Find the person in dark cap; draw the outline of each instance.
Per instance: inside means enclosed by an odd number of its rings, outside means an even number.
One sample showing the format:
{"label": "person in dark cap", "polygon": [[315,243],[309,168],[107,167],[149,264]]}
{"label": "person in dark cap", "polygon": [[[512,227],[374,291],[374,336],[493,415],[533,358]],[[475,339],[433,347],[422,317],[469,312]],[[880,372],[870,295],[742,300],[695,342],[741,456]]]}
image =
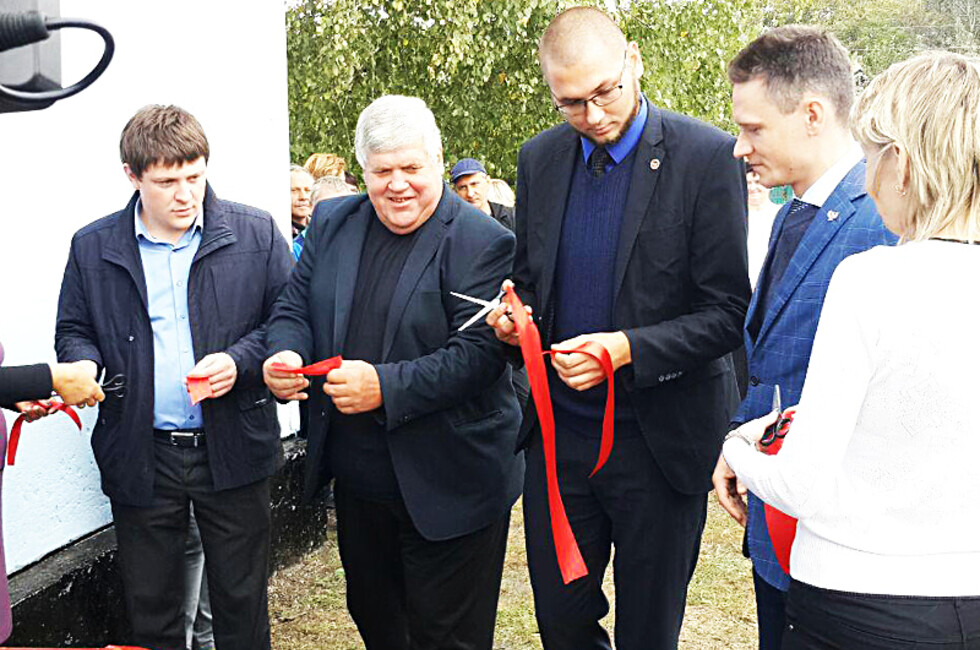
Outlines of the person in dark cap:
{"label": "person in dark cap", "polygon": [[460,160],[455,164],[450,173],[451,183],[456,193],[464,200],[488,215],[512,231],[515,229],[514,212],[513,208],[489,201],[489,195],[491,187],[491,179],[485,168],[478,160],[471,158],[465,158]]}

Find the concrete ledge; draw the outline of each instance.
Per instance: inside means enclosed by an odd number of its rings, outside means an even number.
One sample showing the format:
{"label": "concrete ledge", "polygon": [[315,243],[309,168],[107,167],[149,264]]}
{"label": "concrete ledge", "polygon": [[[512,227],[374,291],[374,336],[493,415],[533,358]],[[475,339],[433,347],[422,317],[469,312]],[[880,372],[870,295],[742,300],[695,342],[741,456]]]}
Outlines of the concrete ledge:
{"label": "concrete ledge", "polygon": [[[10,577],[11,600],[13,607],[14,630],[6,646],[32,646],[63,647],[83,645],[96,647],[127,642],[130,637],[122,596],[122,585],[116,563],[116,541],[114,528],[109,526],[51,554]],[[272,522],[271,563],[273,570],[289,565],[324,541],[327,533],[327,513],[323,501],[306,506],[300,504],[306,456],[305,441],[291,438],[284,440],[285,465],[272,481]]]}

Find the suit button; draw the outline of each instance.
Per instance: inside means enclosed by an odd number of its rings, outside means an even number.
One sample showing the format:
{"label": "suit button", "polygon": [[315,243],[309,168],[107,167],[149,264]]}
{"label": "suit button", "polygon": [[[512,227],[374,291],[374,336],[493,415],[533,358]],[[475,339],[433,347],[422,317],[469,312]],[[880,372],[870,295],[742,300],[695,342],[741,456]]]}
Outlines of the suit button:
{"label": "suit button", "polygon": [[752,386],[756,386],[759,385],[760,381],[757,377],[754,376],[750,377],[749,381]]}
{"label": "suit button", "polygon": [[663,382],[665,379],[666,378],[662,375],[660,375],[659,378],[659,382]]}

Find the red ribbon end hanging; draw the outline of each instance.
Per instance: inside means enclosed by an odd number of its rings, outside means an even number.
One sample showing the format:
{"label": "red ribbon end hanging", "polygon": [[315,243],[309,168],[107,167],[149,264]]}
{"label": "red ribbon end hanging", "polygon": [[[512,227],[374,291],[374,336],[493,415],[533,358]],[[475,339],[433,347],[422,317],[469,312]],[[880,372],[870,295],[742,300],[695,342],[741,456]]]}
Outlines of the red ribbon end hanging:
{"label": "red ribbon end hanging", "polygon": [[[790,574],[790,555],[797,528],[797,519],[790,516],[767,504],[763,504],[767,527],[773,547],[774,553],[780,566],[785,573]],[[784,442],[786,430],[783,437],[777,437],[770,446],[762,448],[767,454],[774,455],[779,452]],[[794,414],[791,410],[783,414],[790,422]],[[784,427],[788,429],[789,423]]]}
{"label": "red ribbon end hanging", "polygon": [[[503,300],[511,307],[511,315],[520,339],[520,345],[542,434],[550,518],[557,558],[564,585],[589,574],[574,536],[561,497],[557,474],[555,426],[547,375],[543,358],[545,354],[556,354],[553,350],[543,351],[539,331],[512,287],[508,287]],[[608,351],[597,343],[589,342],[573,350],[597,359],[603,367],[608,386],[606,407],[603,419],[603,428],[598,461],[590,476],[594,476],[608,460],[613,444],[614,404],[614,387],[612,363]]]}

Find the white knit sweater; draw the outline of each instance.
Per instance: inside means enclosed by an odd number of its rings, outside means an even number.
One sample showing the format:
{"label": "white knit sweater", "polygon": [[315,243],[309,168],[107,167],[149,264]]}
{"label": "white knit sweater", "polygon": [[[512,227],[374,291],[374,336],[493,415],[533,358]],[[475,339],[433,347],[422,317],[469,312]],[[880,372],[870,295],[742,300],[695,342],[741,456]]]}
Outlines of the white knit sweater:
{"label": "white knit sweater", "polygon": [[818,328],[798,413],[778,456],[767,456],[736,439],[724,444],[725,459],[750,490],[770,504],[800,519],[790,561],[792,577],[813,586],[861,593],[934,596],[980,595],[980,288],[980,246],[938,241],[875,248],[842,261],[832,279]]}

